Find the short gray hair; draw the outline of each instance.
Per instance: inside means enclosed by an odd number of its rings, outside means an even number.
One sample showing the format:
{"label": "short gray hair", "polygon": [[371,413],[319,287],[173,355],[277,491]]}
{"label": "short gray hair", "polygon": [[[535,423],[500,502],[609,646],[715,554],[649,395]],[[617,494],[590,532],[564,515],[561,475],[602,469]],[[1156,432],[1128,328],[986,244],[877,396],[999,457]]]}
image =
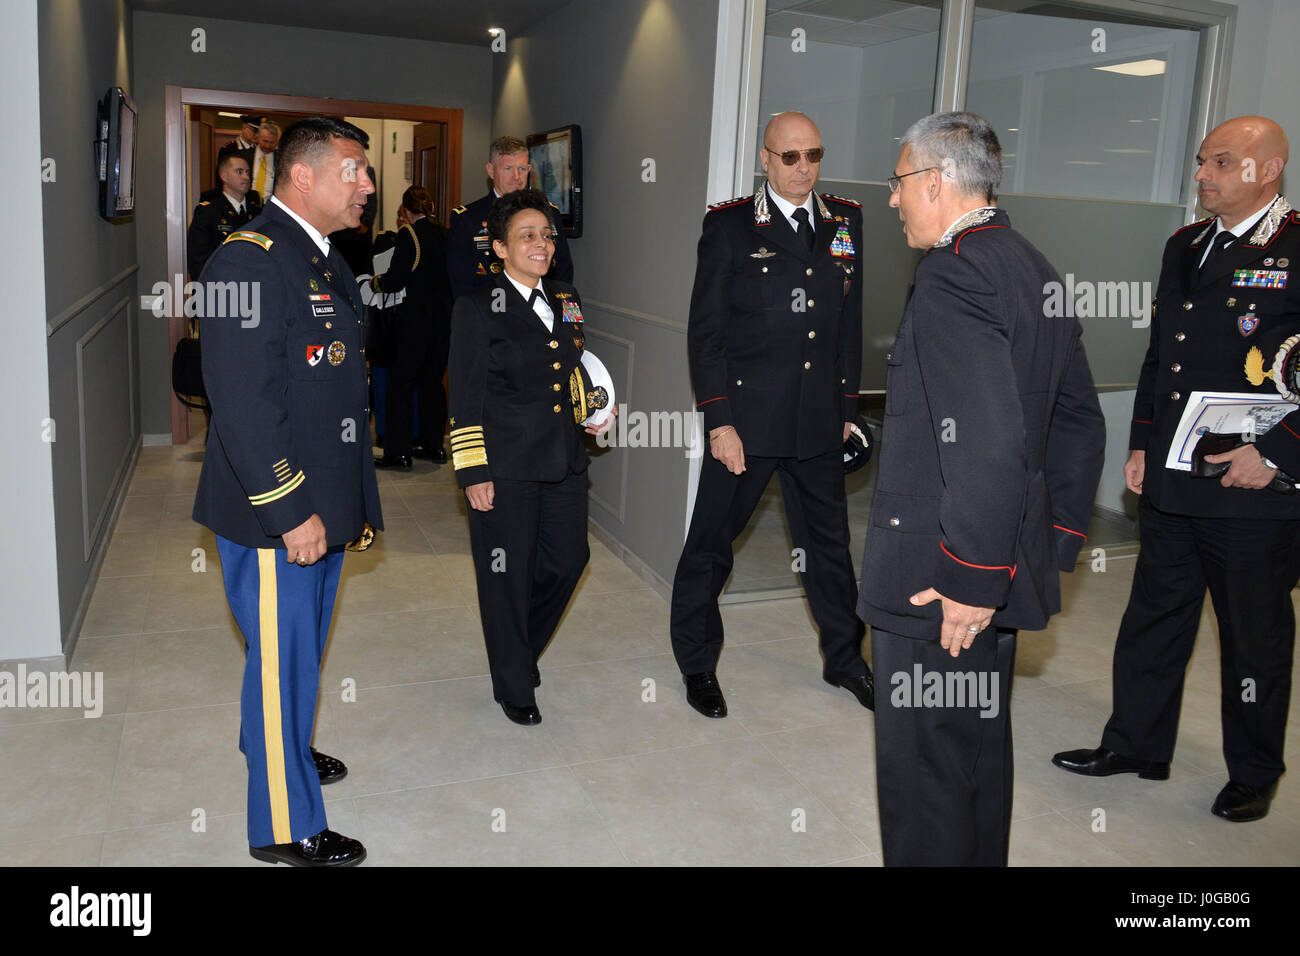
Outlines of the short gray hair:
{"label": "short gray hair", "polygon": [[270,121],[263,121],[259,126],[259,130],[265,130],[273,133],[278,136],[281,135],[281,129],[278,124]]}
{"label": "short gray hair", "polygon": [[966,195],[983,197],[990,202],[996,199],[1002,175],[1001,147],[993,127],[983,118],[968,112],[934,113],[915,122],[902,137],[902,145],[911,147],[912,158],[919,168],[927,166],[939,167],[949,179],[953,179],[958,189]]}

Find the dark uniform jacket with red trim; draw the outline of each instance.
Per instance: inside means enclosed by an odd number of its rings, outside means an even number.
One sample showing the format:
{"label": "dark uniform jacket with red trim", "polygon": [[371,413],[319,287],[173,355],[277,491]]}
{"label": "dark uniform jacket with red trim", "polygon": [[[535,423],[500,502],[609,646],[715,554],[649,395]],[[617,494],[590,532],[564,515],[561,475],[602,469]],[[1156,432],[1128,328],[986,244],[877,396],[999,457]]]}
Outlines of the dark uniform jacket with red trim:
{"label": "dark uniform jacket with red trim", "polygon": [[[487,230],[488,214],[497,197],[494,190],[470,204],[455,207],[451,213],[448,237],[447,268],[452,292],[456,299],[476,289],[494,287],[494,277],[501,267],[492,250]],[[560,212],[552,203],[554,224],[557,229],[553,265],[545,278],[571,284],[574,276],[574,266],[564,230],[559,221]]]}
{"label": "dark uniform jacket with red trim", "polygon": [[[1156,507],[1170,513],[1215,517],[1300,518],[1300,495],[1284,495],[1273,491],[1224,488],[1217,479],[1199,478],[1165,467],[1169,449],[1191,393],[1196,390],[1279,395],[1273,379],[1260,374],[1271,370],[1278,348],[1290,336],[1300,332],[1300,215],[1280,196],[1257,223],[1200,271],[1197,267],[1216,231],[1216,220],[1199,221],[1175,233],[1167,242],[1154,304],[1150,343],[1140,374],[1130,434],[1130,448],[1147,452],[1143,492]],[[1294,411],[1256,439],[1257,450],[1291,476],[1300,480],[1300,411]],[[1248,360],[1253,367],[1255,383],[1247,377]]]}
{"label": "dark uniform jacket with red trim", "polygon": [[704,219],[689,316],[688,349],[696,406],[704,417],[705,430],[734,425],[747,455],[808,459],[842,447],[844,423],[856,416],[861,362],[862,285],[860,263],[862,212],[856,201],[814,193],[815,246],[811,252],[770,197],[765,183],[754,195],[711,206]]}
{"label": "dark uniform jacket with red trim", "polygon": [[461,488],[499,478],[553,483],[586,470],[589,460],[581,427],[574,419],[573,375],[581,359],[583,329],[580,297],[572,286],[546,277],[541,283],[555,319],[550,331],[504,274],[496,274],[489,288],[477,289],[457,299],[453,311],[448,367],[449,439],[456,478]]}
{"label": "dark uniform jacket with red trim", "polygon": [[937,639],[942,615],[940,601],[915,608],[908,597],[930,587],[963,604],[995,608],[994,626],[1040,630],[1060,607],[1059,571],[1071,571],[1084,541],[1104,458],[1105,426],[1075,317],[1045,315],[1045,287],[1060,278],[1040,252],[1011,228],[1006,212],[988,206],[964,215],[922,259],[890,354],[881,447],[857,613],[870,625],[914,638]]}
{"label": "dark uniform jacket with red trim", "polygon": [[323,521],[330,548],[360,538],[366,521],[377,530],[383,527],[369,431],[368,385],[363,350],[364,334],[358,286],[336,249],[326,258],[301,226],[277,205],[269,202],[263,213],[221,245],[201,272],[201,284],[230,283],[227,288],[249,290],[241,300],[257,305],[251,316],[206,314],[201,318],[202,374],[213,412],[192,518],[225,538],[250,548],[284,548],[280,535],[301,525],[315,512]]}

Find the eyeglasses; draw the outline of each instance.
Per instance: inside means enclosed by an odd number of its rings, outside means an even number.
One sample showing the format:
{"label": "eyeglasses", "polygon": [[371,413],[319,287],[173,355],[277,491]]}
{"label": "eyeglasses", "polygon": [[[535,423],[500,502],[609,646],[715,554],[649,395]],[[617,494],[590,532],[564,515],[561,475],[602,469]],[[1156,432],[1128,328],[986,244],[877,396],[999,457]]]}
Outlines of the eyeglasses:
{"label": "eyeglasses", "polygon": [[901,180],[909,176],[940,168],[932,166],[919,169],[901,175],[895,174],[887,177],[887,181],[891,194],[897,192],[901,185]]}
{"label": "eyeglasses", "polygon": [[810,164],[819,164],[824,156],[826,151],[824,147],[818,147],[805,150],[789,150],[779,153],[764,146],[764,150],[780,158],[784,166],[793,166],[799,161],[801,154]]}

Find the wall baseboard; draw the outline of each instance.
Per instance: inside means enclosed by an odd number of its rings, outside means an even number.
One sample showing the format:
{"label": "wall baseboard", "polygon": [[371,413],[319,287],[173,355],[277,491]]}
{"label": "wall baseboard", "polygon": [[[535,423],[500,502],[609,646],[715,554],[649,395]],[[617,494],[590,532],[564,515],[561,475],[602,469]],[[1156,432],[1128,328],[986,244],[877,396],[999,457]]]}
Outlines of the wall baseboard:
{"label": "wall baseboard", "polygon": [[141,442],[143,446],[168,446],[172,444],[172,436],[170,432],[165,433],[144,433],[141,437]]}
{"label": "wall baseboard", "polygon": [[603,528],[589,517],[588,532],[607,548],[652,589],[667,601],[671,600],[672,586],[643,560],[614,537],[610,532]]}

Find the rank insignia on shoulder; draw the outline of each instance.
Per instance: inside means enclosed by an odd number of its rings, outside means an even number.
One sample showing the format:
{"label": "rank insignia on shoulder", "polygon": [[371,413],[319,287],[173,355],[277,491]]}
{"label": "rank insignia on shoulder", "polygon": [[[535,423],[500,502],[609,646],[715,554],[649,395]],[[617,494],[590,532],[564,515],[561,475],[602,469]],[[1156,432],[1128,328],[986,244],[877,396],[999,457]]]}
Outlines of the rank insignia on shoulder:
{"label": "rank insignia on shoulder", "polygon": [[232,242],[241,240],[251,242],[258,245],[268,252],[274,241],[261,233],[250,231],[240,231],[231,233],[225,242]]}
{"label": "rank insignia on shoulder", "polygon": [[746,203],[752,201],[753,197],[749,195],[707,205],[709,210],[715,210],[725,208],[742,203]]}
{"label": "rank insignia on shoulder", "polygon": [[832,200],[859,208],[861,208],[861,203],[858,201],[850,198],[838,196],[831,194],[824,193],[819,195],[821,195],[823,199]]}
{"label": "rank insignia on shoulder", "polygon": [[204,200],[199,203],[199,206],[206,206],[211,205],[211,202],[207,200]]}
{"label": "rank insignia on shoulder", "polygon": [[465,205],[460,205],[456,207],[450,212],[454,215],[458,215],[463,213],[467,210]]}

